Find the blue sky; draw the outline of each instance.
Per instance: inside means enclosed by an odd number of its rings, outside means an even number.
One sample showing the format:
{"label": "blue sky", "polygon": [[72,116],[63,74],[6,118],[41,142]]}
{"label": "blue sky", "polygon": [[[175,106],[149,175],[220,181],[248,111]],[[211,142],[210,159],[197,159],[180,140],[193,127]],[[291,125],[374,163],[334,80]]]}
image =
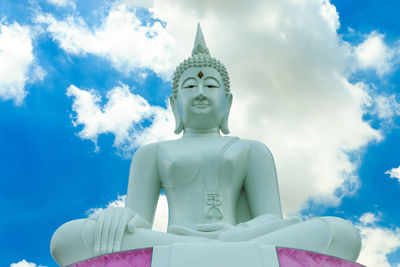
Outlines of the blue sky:
{"label": "blue sky", "polygon": [[283,207],[286,215],[301,214],[304,218],[316,216],[338,216],[351,220],[360,229],[364,242],[360,262],[372,266],[398,266],[400,262],[400,217],[397,205],[400,199],[400,129],[400,93],[399,82],[400,28],[396,16],[400,7],[399,1],[318,1],[250,1],[246,4],[235,1],[206,2],[157,0],[151,1],[76,1],[68,0],[27,1],[1,0],[0,8],[0,210],[3,215],[0,221],[0,265],[17,267],[34,266],[56,266],[49,253],[49,243],[53,232],[64,222],[88,216],[88,210],[105,207],[126,193],[131,156],[137,148],[146,143],[172,138],[173,121],[166,100],[171,92],[171,74],[180,61],[189,56],[193,43],[197,20],[201,22],[206,41],[212,54],[226,65],[230,76],[234,101],[230,121],[232,135],[260,140],[270,147],[276,159]]}

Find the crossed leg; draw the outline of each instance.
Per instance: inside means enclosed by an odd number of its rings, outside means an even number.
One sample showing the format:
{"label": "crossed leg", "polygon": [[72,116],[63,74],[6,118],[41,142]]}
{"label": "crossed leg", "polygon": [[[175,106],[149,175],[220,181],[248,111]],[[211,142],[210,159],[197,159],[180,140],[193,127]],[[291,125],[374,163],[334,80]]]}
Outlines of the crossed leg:
{"label": "crossed leg", "polygon": [[[83,260],[97,256],[94,249],[95,229],[96,220],[92,219],[81,219],[68,222],[59,227],[52,237],[51,244],[51,254],[60,266],[67,266]],[[174,243],[180,243],[189,242],[193,243],[200,242],[210,242],[217,241],[202,237],[184,236],[154,231],[150,229],[139,228],[133,233],[125,232],[121,244],[121,251],[132,250],[142,248],[146,248],[155,246],[170,245]]]}
{"label": "crossed leg", "polygon": [[361,246],[361,240],[360,235],[355,227],[349,222],[343,219],[335,217],[320,217],[286,227],[254,239],[250,242],[255,242],[261,244],[270,244],[279,247],[285,247],[301,249],[329,255],[345,259],[351,261],[355,261],[358,257]]}
{"label": "crossed leg", "polygon": [[[354,226],[349,221],[334,217],[322,217],[291,225],[248,241],[260,244],[268,244],[280,247],[286,247],[302,249],[334,256],[351,261],[355,261],[358,257],[361,245],[360,235]],[[54,234],[51,243],[51,252],[55,260],[62,266],[66,266],[87,259],[97,256],[94,251],[94,237],[96,221],[91,219],[82,219],[69,222],[61,226]],[[148,229],[139,228],[133,233],[125,232],[121,245],[121,251],[152,247],[155,246],[170,245],[174,243],[189,243],[218,242],[218,240],[209,239],[204,237],[186,236],[159,232]]]}

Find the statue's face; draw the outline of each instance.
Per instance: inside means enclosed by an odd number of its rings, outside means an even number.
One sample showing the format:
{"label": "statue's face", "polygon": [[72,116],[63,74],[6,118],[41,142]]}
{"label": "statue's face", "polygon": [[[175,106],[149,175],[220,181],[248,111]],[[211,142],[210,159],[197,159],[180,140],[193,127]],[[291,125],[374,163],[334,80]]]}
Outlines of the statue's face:
{"label": "statue's face", "polygon": [[220,127],[225,117],[229,111],[228,99],[226,95],[224,85],[220,74],[216,69],[209,67],[194,67],[186,70],[180,77],[176,101],[176,106],[185,129],[189,128],[199,130],[206,130]]}

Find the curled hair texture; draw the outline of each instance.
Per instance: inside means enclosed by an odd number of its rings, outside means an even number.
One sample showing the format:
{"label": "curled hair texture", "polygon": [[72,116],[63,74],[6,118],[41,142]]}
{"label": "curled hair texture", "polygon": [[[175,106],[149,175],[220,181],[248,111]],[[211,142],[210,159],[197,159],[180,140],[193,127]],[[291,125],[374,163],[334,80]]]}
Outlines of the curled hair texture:
{"label": "curled hair texture", "polygon": [[230,86],[229,77],[225,67],[220,61],[212,57],[207,53],[198,53],[184,60],[176,69],[173,76],[173,82],[172,87],[173,95],[176,97],[178,90],[179,80],[183,72],[188,69],[194,67],[209,67],[213,68],[217,70],[221,76],[223,83],[226,95],[230,94]]}

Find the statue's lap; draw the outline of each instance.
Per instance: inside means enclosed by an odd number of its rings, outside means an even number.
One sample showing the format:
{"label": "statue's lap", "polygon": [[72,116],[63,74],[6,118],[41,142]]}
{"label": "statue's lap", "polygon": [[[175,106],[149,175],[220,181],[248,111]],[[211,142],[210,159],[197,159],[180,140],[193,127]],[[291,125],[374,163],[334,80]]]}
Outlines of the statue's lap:
{"label": "statue's lap", "polygon": [[[280,247],[284,247],[297,248],[330,255],[346,259],[352,261],[356,260],[360,247],[357,230],[348,222],[340,218],[328,217],[323,217],[289,226],[267,234],[246,242],[242,242],[243,244],[247,243],[253,245],[270,245]],[[69,259],[74,258],[76,262],[95,257],[94,248],[94,236],[95,220],[90,219],[86,220],[76,220],[65,224],[58,229],[53,238],[52,242],[53,254],[56,258],[60,252],[60,262],[63,266],[62,257]],[[233,243],[198,237],[174,235],[176,234],[165,233],[139,228],[133,233],[126,233],[123,238],[121,245],[121,251],[134,250],[159,246],[170,246],[174,244],[204,244],[204,250],[211,245],[206,243],[211,241],[213,246],[215,244],[222,248],[225,244],[228,248]],[[68,247],[70,254],[66,254],[65,247]]]}

